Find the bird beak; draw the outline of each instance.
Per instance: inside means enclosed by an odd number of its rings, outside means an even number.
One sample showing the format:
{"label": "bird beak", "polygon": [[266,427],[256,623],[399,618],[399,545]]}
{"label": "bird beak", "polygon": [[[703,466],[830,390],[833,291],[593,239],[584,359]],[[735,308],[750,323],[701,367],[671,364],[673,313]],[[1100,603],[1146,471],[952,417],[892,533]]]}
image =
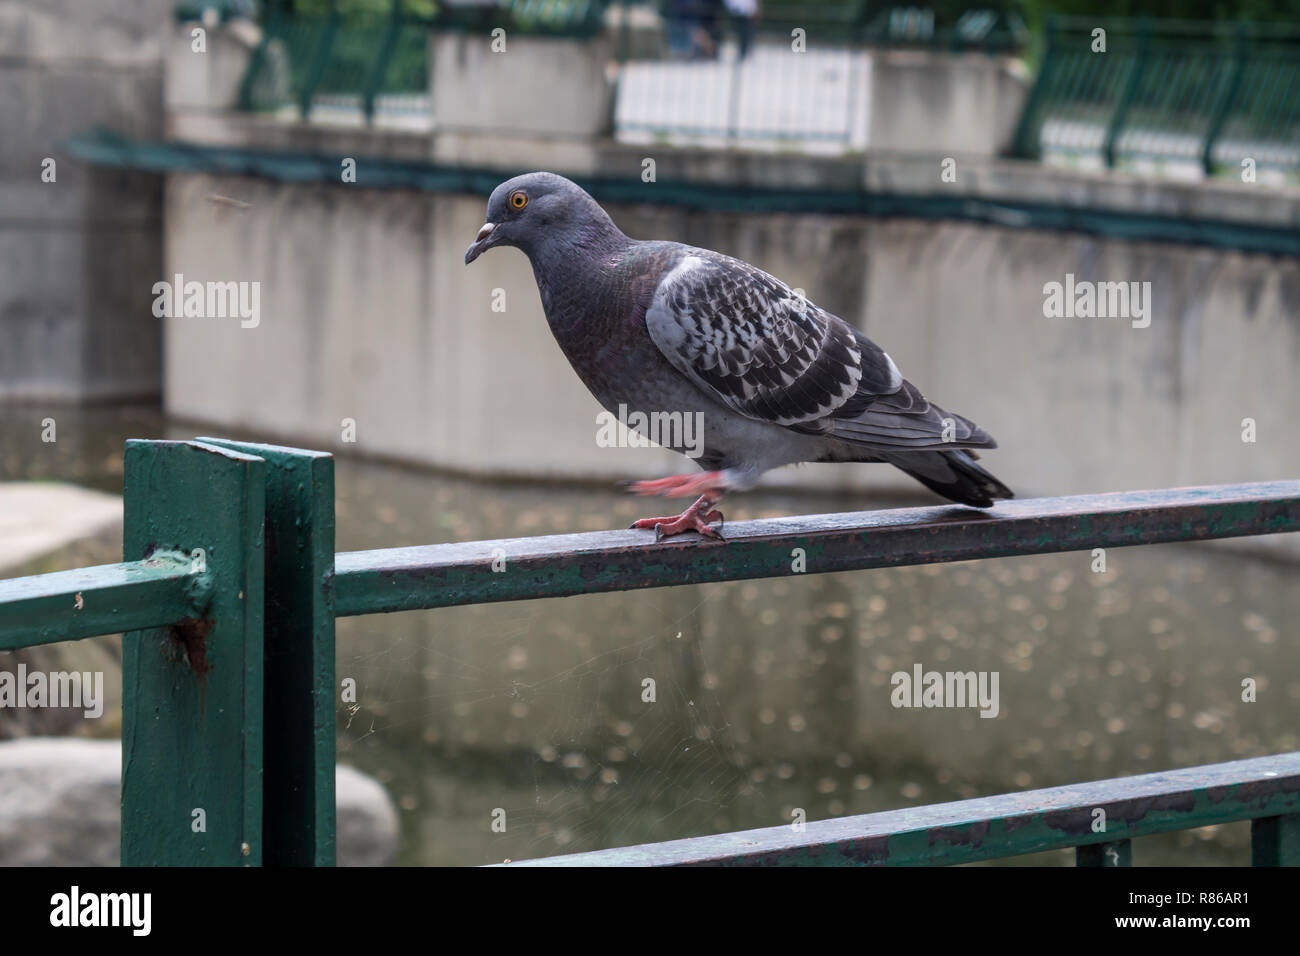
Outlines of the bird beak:
{"label": "bird beak", "polygon": [[485,249],[491,246],[496,227],[494,223],[487,222],[479,230],[474,241],[467,249],[465,256],[465,265],[471,264]]}

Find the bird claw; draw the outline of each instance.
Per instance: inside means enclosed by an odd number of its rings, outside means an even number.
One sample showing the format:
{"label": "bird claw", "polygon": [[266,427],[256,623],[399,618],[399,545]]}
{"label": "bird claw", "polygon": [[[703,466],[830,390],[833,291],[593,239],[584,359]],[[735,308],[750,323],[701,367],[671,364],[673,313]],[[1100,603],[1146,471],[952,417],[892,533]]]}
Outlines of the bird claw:
{"label": "bird claw", "polygon": [[721,541],[726,540],[721,533],[721,528],[715,528],[709,523],[714,521],[725,522],[723,514],[716,510],[708,510],[697,503],[680,515],[674,516],[641,519],[632,523],[629,529],[654,530],[656,534],[656,544],[666,538],[690,531],[695,531],[703,537]]}

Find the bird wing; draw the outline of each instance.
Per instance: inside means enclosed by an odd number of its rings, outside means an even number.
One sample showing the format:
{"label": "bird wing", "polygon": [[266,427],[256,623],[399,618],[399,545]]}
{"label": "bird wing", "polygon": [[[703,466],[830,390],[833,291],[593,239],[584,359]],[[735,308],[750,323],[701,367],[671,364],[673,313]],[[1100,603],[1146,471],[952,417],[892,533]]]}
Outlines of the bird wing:
{"label": "bird wing", "polygon": [[995,447],[993,439],[972,422],[933,405],[900,372],[886,352],[840,318],[821,309],[776,278],[747,263],[703,250],[692,250],[673,265],[657,285],[644,315],[648,334],[672,366],[705,391],[741,415],[865,447],[921,449]]}
{"label": "bird wing", "polygon": [[886,354],[839,318],[819,308],[779,280],[748,263],[694,249],[678,261],[659,281],[644,317],[652,341],[678,371],[729,408],[749,418],[813,432],[828,431],[827,419],[856,396],[891,394],[902,386],[902,376]]}
{"label": "bird wing", "polygon": [[949,412],[931,402],[909,381],[903,380],[896,392],[881,396],[856,396],[837,410],[829,424],[829,435],[850,444],[881,448],[934,449],[948,448],[955,449],[996,448],[996,441],[975,423],[960,415]]}

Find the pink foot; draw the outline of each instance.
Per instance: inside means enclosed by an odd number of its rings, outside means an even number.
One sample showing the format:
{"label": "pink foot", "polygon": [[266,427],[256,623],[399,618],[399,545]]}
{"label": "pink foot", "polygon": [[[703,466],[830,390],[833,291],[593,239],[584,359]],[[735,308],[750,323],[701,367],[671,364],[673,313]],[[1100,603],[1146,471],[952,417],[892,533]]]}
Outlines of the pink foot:
{"label": "pink foot", "polygon": [[720,530],[712,527],[708,522],[724,520],[722,513],[711,509],[714,501],[707,496],[702,496],[681,514],[676,516],[639,519],[628,526],[633,529],[653,529],[656,533],[656,540],[693,530],[705,537],[723,540]]}
{"label": "pink foot", "polygon": [[687,475],[672,476],[660,479],[629,482],[627,486],[631,493],[645,496],[684,497],[698,495],[709,497],[716,502],[727,489],[721,470]]}

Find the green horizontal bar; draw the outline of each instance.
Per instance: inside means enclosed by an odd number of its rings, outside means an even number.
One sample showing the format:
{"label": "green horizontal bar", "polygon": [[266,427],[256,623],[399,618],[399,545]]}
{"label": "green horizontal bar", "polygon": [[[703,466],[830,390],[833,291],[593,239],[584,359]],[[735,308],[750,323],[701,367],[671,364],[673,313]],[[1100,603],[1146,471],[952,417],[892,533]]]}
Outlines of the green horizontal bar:
{"label": "green horizontal bar", "polygon": [[147,628],[168,626],[195,615],[203,599],[206,576],[192,573],[190,557],[166,552],[143,560],[44,574],[0,581],[0,651]]}
{"label": "green horizontal bar", "polygon": [[[740,213],[796,213],[910,218],[987,223],[1004,227],[1072,231],[1133,241],[1162,241],[1300,257],[1300,231],[1290,227],[1213,219],[1027,201],[1011,197],[991,199],[964,195],[887,193],[845,188],[802,189],[740,186],[661,180],[648,190],[638,177],[611,178],[574,175],[574,180],[601,202],[646,204]],[[162,172],[203,172],[255,176],[277,181],[337,184],[342,156],[223,147],[177,142],[134,142],[108,133],[72,137],[64,145],[73,156],[98,165]],[[510,170],[452,166],[356,156],[359,173],[355,188],[391,188],[489,195],[498,183],[525,169]]]}
{"label": "green horizontal bar", "polygon": [[652,532],[627,530],[424,546],[337,554],[334,580],[336,615],[342,616],[710,582],[794,575],[794,549],[801,549],[807,574],[1286,532],[1300,531],[1300,480],[1007,501],[988,511],[946,506],[771,519],[726,524],[727,542],[701,544],[695,537],[654,542]]}
{"label": "green horizontal bar", "polygon": [[[1093,844],[1112,844],[1142,836],[1296,812],[1300,807],[1300,753],[1289,753],[1246,760],[807,823],[799,833],[790,825],[512,863],[516,866],[833,865],[951,865]],[[1104,812],[1105,832],[1093,831],[1099,808]]]}

